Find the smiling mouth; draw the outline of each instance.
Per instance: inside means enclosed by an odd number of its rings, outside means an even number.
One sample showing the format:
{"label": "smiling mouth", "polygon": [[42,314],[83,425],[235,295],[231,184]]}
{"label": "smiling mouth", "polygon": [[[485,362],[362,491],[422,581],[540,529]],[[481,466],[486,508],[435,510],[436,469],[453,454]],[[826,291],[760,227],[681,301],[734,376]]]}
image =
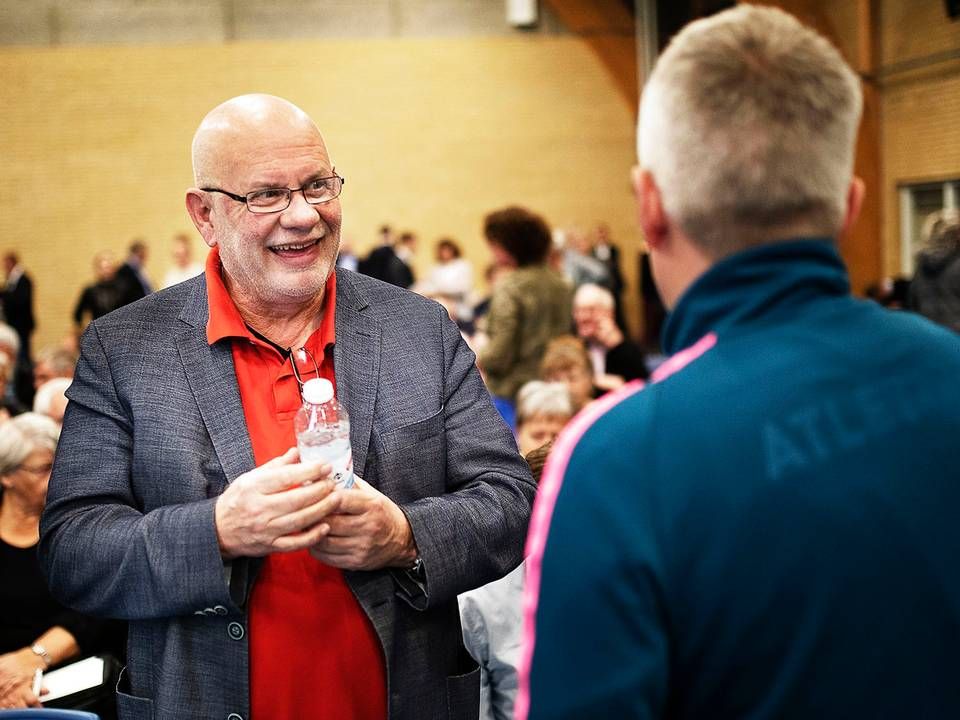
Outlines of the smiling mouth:
{"label": "smiling mouth", "polygon": [[319,243],[322,238],[312,240],[273,246],[267,248],[272,252],[279,254],[284,253],[295,253],[310,249]]}

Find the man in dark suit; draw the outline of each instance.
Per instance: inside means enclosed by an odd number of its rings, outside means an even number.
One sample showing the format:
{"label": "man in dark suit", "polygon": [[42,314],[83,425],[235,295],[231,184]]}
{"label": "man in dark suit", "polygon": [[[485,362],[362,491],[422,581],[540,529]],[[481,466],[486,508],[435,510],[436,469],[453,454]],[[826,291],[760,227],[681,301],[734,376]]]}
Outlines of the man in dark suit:
{"label": "man in dark suit", "polygon": [[8,252],[4,257],[4,267],[6,275],[6,283],[1,295],[4,316],[8,325],[15,329],[20,339],[20,348],[18,361],[29,363],[31,355],[30,348],[30,339],[35,326],[35,322],[33,306],[33,287],[31,278],[25,272],[16,253]]}
{"label": "man in dark suit", "polygon": [[[495,412],[462,336],[440,305],[386,284],[334,267],[339,244],[341,183],[318,130],[307,114],[281,98],[251,94],[216,107],[200,124],[192,146],[196,186],[187,190],[187,210],[211,250],[204,274],[93,322],[85,334],[42,525],[41,556],[53,593],[72,607],[130,620],[129,663],[118,690],[121,720],[140,718],[477,718],[480,671],[462,646],[456,595],[506,574],[520,562],[534,485],[508,430]],[[292,428],[301,379],[317,374],[332,381],[348,413],[357,488],[334,489],[326,465],[299,462]]]}
{"label": "man in dark suit", "polygon": [[[408,288],[414,283],[414,278],[408,262],[414,240],[414,236],[406,231],[396,240],[389,226],[383,225],[381,229],[382,244],[370,252],[366,259],[360,263],[359,271],[366,275],[403,288]],[[407,254],[407,259],[402,258],[400,254]]]}
{"label": "man in dark suit", "polygon": [[17,351],[7,399],[14,405],[32,406],[33,398],[31,336],[35,326],[33,306],[33,287],[31,278],[25,272],[16,253],[10,252],[4,256],[4,266],[6,273],[6,284],[0,292],[0,301],[7,324],[13,328],[19,339],[19,347]]}
{"label": "man in dark suit", "polygon": [[117,269],[115,276],[115,283],[119,287],[121,294],[120,302],[121,306],[135,301],[151,293],[153,289],[151,284],[144,271],[148,253],[147,245],[140,239],[131,242],[128,256],[124,263]]}

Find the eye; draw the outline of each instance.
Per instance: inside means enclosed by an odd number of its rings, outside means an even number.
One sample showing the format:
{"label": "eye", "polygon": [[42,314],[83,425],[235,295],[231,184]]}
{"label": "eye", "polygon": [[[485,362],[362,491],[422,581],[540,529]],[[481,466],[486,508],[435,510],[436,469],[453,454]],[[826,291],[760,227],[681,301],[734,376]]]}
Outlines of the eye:
{"label": "eye", "polygon": [[311,182],[306,188],[306,192],[317,195],[325,194],[331,191],[332,187],[332,180],[327,178],[317,179]]}
{"label": "eye", "polygon": [[247,198],[249,203],[257,205],[264,205],[274,203],[279,201],[285,199],[287,193],[287,189],[277,188],[269,188],[251,193]]}

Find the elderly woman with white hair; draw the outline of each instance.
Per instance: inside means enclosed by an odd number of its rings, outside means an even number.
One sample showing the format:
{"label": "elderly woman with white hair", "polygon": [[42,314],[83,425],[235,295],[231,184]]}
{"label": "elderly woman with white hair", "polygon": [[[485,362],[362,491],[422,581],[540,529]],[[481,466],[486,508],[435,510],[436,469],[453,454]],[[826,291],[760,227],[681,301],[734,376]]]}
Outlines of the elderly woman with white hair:
{"label": "elderly woman with white hair", "polygon": [[36,548],[39,537],[39,523],[60,430],[58,425],[48,417],[33,413],[23,413],[0,426],[0,575],[3,579],[0,589],[0,708],[39,706],[39,700],[32,688],[35,671],[47,669],[78,656],[96,641],[105,622],[88,618],[61,606],[51,596],[41,573]]}

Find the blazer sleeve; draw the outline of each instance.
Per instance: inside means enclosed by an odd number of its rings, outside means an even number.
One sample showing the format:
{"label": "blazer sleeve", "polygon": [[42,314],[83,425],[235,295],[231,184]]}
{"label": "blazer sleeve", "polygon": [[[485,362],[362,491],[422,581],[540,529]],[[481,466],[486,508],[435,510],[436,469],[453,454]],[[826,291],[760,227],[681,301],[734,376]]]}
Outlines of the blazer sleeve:
{"label": "blazer sleeve", "polygon": [[[118,392],[114,370],[95,323],[84,334],[73,386],[68,391],[69,401],[42,517],[39,556],[52,594],[62,603],[87,614],[126,619],[164,618],[194,613],[218,604],[237,612],[238,606],[232,602],[215,532],[213,498],[168,505],[144,512],[132,478],[134,431],[126,400]],[[164,468],[155,468],[155,476],[140,480],[164,483]],[[140,442],[151,442],[151,428],[145,428]]]}
{"label": "blazer sleeve", "polygon": [[410,602],[416,608],[433,607],[452,600],[460,593],[478,587],[507,574],[521,562],[535,487],[529,468],[518,452],[512,434],[496,410],[475,366],[474,357],[455,325],[439,306],[443,347],[443,413],[446,479],[446,492],[439,496],[425,497],[400,505],[410,523],[425,572],[425,602]]}

